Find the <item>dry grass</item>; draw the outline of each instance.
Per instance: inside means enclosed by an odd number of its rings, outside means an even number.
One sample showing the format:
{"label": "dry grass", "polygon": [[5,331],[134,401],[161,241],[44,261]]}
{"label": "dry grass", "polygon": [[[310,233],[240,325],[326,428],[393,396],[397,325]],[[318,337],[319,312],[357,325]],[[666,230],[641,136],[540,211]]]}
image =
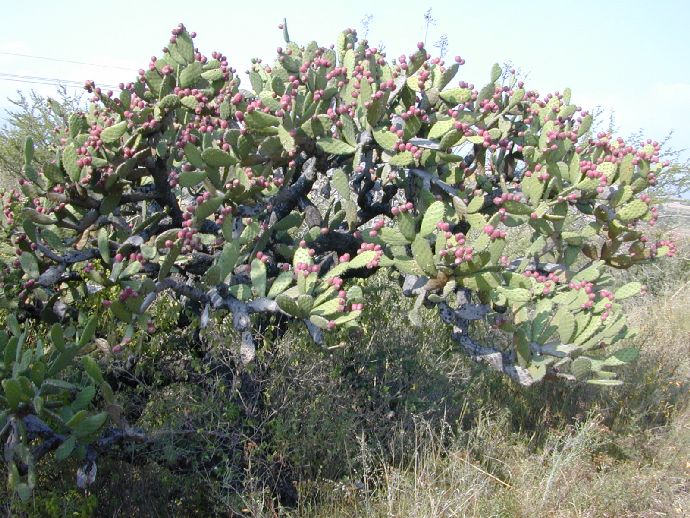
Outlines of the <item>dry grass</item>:
{"label": "dry grass", "polygon": [[[650,295],[629,309],[630,322],[641,329],[636,343],[641,347],[641,359],[625,373],[625,387],[606,391],[573,393],[572,398],[588,397],[589,414],[575,416],[570,425],[555,424],[546,417],[531,430],[516,430],[511,407],[482,411],[467,431],[451,432],[452,426],[438,426],[420,418],[413,429],[390,429],[389,443],[400,441],[400,449],[361,437],[354,458],[340,459],[343,464],[361,467],[347,482],[319,481],[302,482],[300,492],[304,497],[298,509],[288,514],[301,517],[450,517],[461,516],[494,517],[673,517],[690,516],[690,409],[687,404],[690,381],[690,286],[677,284],[663,296]],[[259,499],[251,505],[250,516],[270,516]],[[406,444],[410,453],[397,458],[391,452],[402,451]],[[414,447],[409,449],[410,435],[414,436]]]}
{"label": "dry grass", "polygon": [[[415,462],[407,470],[384,466],[380,476],[358,485],[322,488],[317,505],[305,505],[295,515],[306,517],[410,517],[417,518],[469,516],[486,517],[517,517],[556,516],[560,517],[689,516],[690,504],[687,462],[690,452],[690,420],[687,413],[678,418],[669,429],[659,433],[647,443],[652,458],[644,459],[617,460],[605,450],[610,433],[595,416],[561,434],[555,433],[541,452],[530,452],[525,443],[509,436],[499,420],[488,421],[484,429],[474,432],[469,439],[459,439],[449,446],[443,446],[436,440],[425,439],[426,432],[420,431],[420,448],[415,454]],[[490,464],[500,467],[501,475],[493,473]],[[478,456],[474,450],[483,451]]]}

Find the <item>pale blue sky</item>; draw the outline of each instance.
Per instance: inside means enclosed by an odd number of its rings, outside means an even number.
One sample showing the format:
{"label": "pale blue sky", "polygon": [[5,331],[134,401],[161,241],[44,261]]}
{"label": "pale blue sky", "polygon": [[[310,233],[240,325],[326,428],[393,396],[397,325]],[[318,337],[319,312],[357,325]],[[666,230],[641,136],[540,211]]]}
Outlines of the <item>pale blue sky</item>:
{"label": "pale blue sky", "polygon": [[[670,129],[675,131],[673,142],[675,148],[690,148],[690,29],[690,0],[623,1],[611,0],[559,0],[425,1],[282,1],[265,0],[242,2],[206,0],[202,2],[121,0],[114,2],[34,0],[22,3],[2,1],[2,27],[0,34],[0,110],[8,106],[6,99],[19,89],[51,93],[53,87],[2,80],[7,74],[65,79],[82,82],[85,78],[112,84],[133,79],[136,69],[146,65],[150,55],[158,54],[168,39],[170,29],[180,21],[199,34],[196,43],[206,55],[217,49],[228,55],[231,65],[243,72],[254,55],[272,61],[276,47],[284,43],[277,25],[286,16],[292,39],[300,43],[315,39],[323,46],[334,42],[339,31],[347,27],[361,28],[364,15],[372,15],[368,38],[373,44],[384,43],[390,57],[411,52],[424,33],[424,13],[430,6],[436,23],[429,28],[428,48],[444,33],[449,37],[448,56],[462,55],[467,62],[458,78],[480,85],[487,81],[491,64],[509,61],[528,75],[527,85],[544,93],[571,87],[574,102],[592,108],[597,105],[614,112],[622,136],[642,128],[650,138],[662,138]],[[27,54],[105,65],[98,67],[11,56],[5,53]]]}

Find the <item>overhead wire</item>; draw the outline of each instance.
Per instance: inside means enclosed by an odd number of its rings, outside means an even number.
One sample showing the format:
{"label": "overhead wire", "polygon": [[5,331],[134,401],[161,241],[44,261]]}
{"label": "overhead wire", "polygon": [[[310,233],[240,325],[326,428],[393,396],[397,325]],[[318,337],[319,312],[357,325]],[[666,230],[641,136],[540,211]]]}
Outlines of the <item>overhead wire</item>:
{"label": "overhead wire", "polygon": [[130,71],[134,71],[137,69],[133,67],[126,67],[114,65],[107,65],[94,63],[84,62],[73,60],[64,59],[35,55],[2,51],[0,51],[0,55],[4,55],[37,59],[45,60],[49,61],[69,63],[83,65],[101,67],[101,68],[118,69]]}
{"label": "overhead wire", "polygon": [[[53,86],[60,85],[79,88],[83,87],[84,83],[79,81],[61,78],[53,78],[37,76],[14,74],[4,72],[0,72],[0,80],[30,84],[50,85]],[[67,59],[56,58],[38,55],[20,53],[14,52],[0,51],[0,55],[12,56],[29,58],[55,62],[68,63],[89,66],[111,69],[127,70],[134,73],[134,68],[125,67],[116,65],[107,65]],[[118,86],[104,83],[100,83],[96,86],[115,90],[119,90]]]}
{"label": "overhead wire", "polygon": [[[72,86],[80,88],[84,86],[84,82],[60,78],[52,78],[37,76],[23,75],[0,72],[0,80],[19,82],[33,84],[58,85]],[[97,83],[98,87],[118,90],[120,86],[102,83]]]}

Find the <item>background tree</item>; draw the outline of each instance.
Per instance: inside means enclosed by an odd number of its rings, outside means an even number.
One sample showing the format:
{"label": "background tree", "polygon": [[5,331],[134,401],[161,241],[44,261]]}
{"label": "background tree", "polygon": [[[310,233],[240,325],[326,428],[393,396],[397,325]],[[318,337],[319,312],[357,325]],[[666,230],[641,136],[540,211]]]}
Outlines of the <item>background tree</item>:
{"label": "background tree", "polygon": [[32,90],[27,95],[18,90],[16,99],[9,99],[13,107],[8,110],[6,120],[0,129],[0,171],[4,175],[15,180],[20,177],[23,169],[24,153],[24,145],[27,138],[31,138],[35,146],[34,160],[38,166],[42,166],[54,158],[59,142],[58,129],[66,126],[69,115],[84,108],[83,95],[69,94],[65,87],[60,86],[57,90],[57,99],[43,96]]}

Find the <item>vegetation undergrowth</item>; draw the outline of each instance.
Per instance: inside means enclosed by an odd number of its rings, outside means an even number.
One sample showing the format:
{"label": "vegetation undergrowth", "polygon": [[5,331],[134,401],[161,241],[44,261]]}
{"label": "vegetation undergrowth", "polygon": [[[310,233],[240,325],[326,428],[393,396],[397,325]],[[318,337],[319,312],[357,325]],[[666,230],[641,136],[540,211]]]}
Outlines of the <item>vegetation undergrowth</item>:
{"label": "vegetation undergrowth", "polygon": [[[403,319],[390,319],[385,308],[409,304],[385,276],[378,276],[367,294],[371,311],[363,322],[363,334],[343,334],[323,352],[297,329],[261,352],[262,419],[246,423],[238,418],[245,411],[220,381],[224,367],[232,365],[235,343],[221,327],[208,337],[209,353],[217,359],[215,372],[210,372],[188,352],[187,337],[170,335],[152,346],[143,363],[130,370],[124,363],[120,368],[140,381],[132,390],[124,416],[156,437],[155,444],[131,449],[127,460],[101,462],[96,482],[87,493],[73,488],[74,466],[47,459],[40,489],[26,505],[5,492],[0,494],[7,516],[206,516],[210,515],[322,517],[331,516],[628,516],[685,516],[689,510],[690,410],[688,406],[690,336],[687,245],[683,243],[675,268],[663,272],[650,265],[626,274],[649,280],[642,303],[627,308],[628,317],[640,330],[633,344],[641,349],[641,357],[621,374],[625,384],[611,389],[546,383],[526,390],[466,359],[425,317],[421,327],[412,327]],[[173,365],[178,381],[158,391],[153,366]]]}

